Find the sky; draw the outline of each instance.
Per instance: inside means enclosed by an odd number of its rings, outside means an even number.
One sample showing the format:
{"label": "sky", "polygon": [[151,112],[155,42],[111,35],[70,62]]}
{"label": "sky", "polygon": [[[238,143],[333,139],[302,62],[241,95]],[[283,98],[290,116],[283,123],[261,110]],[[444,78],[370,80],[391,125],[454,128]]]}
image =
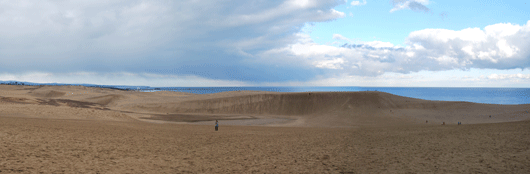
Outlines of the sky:
{"label": "sky", "polygon": [[530,87],[530,1],[472,0],[467,1],[401,0],[288,0],[284,1],[242,0],[205,1],[199,0],[180,1],[162,0],[126,0],[104,1],[32,0],[8,1],[0,0],[0,81],[12,80],[41,83],[78,83],[108,85],[130,85],[162,87],[229,86],[353,86],[400,87]]}

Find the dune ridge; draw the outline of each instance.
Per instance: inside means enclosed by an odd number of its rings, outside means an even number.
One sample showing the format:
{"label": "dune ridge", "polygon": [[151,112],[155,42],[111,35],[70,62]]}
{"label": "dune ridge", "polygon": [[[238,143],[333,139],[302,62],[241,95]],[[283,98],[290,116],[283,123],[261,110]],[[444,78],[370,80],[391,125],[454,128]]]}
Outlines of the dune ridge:
{"label": "dune ridge", "polygon": [[306,115],[332,111],[371,110],[404,109],[434,109],[448,107],[452,105],[465,102],[445,102],[431,101],[398,96],[381,92],[318,92],[314,93],[286,93],[264,94],[255,94],[208,99],[190,100],[178,102],[138,104],[130,107],[134,109],[156,111],[156,112],[189,113],[222,114],[250,114],[295,115]]}
{"label": "dune ridge", "polygon": [[230,96],[218,95],[223,97],[212,96],[205,99],[190,99],[177,102],[151,103],[138,104],[130,106],[131,110],[167,113],[220,114],[277,115],[284,116],[299,116],[311,125],[332,126],[337,125],[344,126],[348,124],[357,125],[376,124],[421,123],[429,120],[433,123],[447,122],[447,124],[455,124],[460,121],[469,124],[517,121],[529,119],[530,105],[507,105],[485,104],[466,102],[442,101],[432,101],[399,96],[382,92],[365,91],[363,92],[316,92],[294,93],[271,93]]}
{"label": "dune ridge", "polygon": [[[90,110],[105,110],[111,115],[126,115],[137,120],[148,121],[144,119],[178,122],[195,122],[203,120],[246,118],[260,119],[265,118],[283,118],[287,120],[295,120],[296,124],[284,124],[288,126],[333,127],[351,127],[367,125],[378,125],[417,124],[421,123],[438,124],[442,123],[453,124],[460,122],[467,124],[506,122],[526,120],[530,118],[530,105],[501,105],[446,101],[432,101],[399,96],[387,93],[374,91],[350,92],[311,92],[287,93],[252,91],[235,91],[210,94],[193,94],[167,91],[159,92],[140,92],[73,86],[57,86],[21,87],[4,85],[0,87],[0,101],[5,104],[16,105],[39,105],[39,108],[54,110],[59,106],[67,106],[72,109],[79,108]],[[11,113],[23,113],[28,116],[27,111],[5,109]],[[80,118],[78,115],[71,118]],[[87,118],[92,116],[86,114]]]}
{"label": "dune ridge", "polygon": [[31,93],[33,96],[47,98],[54,98],[63,96],[67,93],[64,92],[52,90],[44,90],[40,91],[32,91]]}
{"label": "dune ridge", "polygon": [[116,101],[121,99],[125,97],[123,95],[111,94],[110,94],[108,95],[93,97],[92,97],[85,99],[86,101],[99,104],[101,105],[105,105],[105,106],[116,102]]}

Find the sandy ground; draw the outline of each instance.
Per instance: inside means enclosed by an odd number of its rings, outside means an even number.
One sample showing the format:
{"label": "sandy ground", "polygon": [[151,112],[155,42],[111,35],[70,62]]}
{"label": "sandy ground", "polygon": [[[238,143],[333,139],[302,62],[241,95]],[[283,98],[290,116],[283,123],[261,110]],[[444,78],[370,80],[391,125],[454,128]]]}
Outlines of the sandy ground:
{"label": "sandy ground", "polygon": [[[530,173],[530,122],[529,105],[491,105],[462,102],[442,102],[414,99],[378,92],[331,93],[278,93],[247,91],[201,95],[171,92],[147,93],[72,86],[50,87],[14,86],[0,85],[0,173],[234,173]],[[213,121],[220,120],[220,131],[214,131]],[[455,125],[459,120],[464,125]],[[443,127],[440,122],[447,122]]]}
{"label": "sandy ground", "polygon": [[530,173],[530,167],[530,121],[523,122],[450,126],[406,126],[375,128],[313,128],[222,126],[218,132],[213,131],[213,126],[204,126],[173,124],[157,124],[138,122],[125,122],[18,118],[0,117],[0,171],[8,173],[32,173],[36,172],[53,173],[409,173]]}

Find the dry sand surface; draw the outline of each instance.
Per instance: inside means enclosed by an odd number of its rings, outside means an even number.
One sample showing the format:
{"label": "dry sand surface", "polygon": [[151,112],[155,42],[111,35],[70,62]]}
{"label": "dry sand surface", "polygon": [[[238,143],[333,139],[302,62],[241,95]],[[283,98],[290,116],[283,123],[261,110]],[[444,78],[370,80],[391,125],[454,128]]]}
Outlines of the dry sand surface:
{"label": "dry sand surface", "polygon": [[[443,173],[530,173],[530,105],[498,105],[457,102],[430,101],[403,97],[381,92],[355,92],[281,93],[250,91],[240,91],[201,95],[175,92],[140,92],[73,86],[20,86],[0,85],[0,173],[222,173]],[[214,120],[220,120],[220,130],[215,132],[213,128]],[[455,125],[460,121],[464,125]]]}

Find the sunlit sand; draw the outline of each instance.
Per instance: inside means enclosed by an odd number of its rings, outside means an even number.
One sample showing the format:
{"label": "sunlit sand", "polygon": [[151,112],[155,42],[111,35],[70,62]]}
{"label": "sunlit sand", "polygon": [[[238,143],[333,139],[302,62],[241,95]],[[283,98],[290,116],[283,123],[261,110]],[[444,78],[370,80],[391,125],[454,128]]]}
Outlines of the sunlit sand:
{"label": "sunlit sand", "polygon": [[[228,92],[202,95],[176,92],[142,92],[72,86],[16,86],[0,85],[0,168],[0,172],[47,173],[187,173],[382,173],[424,173],[429,172],[452,173],[530,173],[530,140],[528,136],[530,132],[530,105],[500,105],[459,102],[430,101],[403,97],[381,92],[352,92],[282,93],[251,91]],[[219,120],[219,131],[214,131],[215,120]]]}

